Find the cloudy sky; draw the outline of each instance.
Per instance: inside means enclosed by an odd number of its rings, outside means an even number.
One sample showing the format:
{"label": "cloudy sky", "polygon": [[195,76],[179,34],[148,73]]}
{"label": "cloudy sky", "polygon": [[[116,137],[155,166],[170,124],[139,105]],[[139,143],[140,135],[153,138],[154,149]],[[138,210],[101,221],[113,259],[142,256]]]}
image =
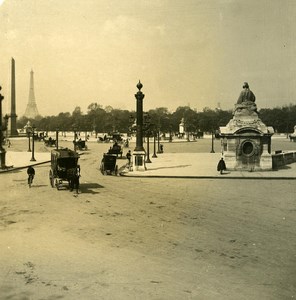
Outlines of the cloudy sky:
{"label": "cloudy sky", "polygon": [[18,116],[23,116],[28,101],[30,73],[32,68],[34,72],[36,102],[41,115],[55,115],[61,112],[72,112],[77,105],[86,113],[89,103],[96,102],[104,107],[110,105],[114,108],[135,110],[136,83],[140,79],[144,86],[142,90],[145,94],[144,110],[159,107],[166,107],[173,111],[179,106],[187,105],[200,111],[205,107],[216,108],[219,102],[222,109],[232,109],[241,90],[243,81],[248,81],[255,95],[258,108],[273,107],[287,105],[296,102],[296,1],[292,0],[80,0],[2,0],[0,8],[0,83],[5,99],[3,103],[4,112],[9,109],[10,93],[10,72],[11,58],[14,57],[16,63],[17,111]]}

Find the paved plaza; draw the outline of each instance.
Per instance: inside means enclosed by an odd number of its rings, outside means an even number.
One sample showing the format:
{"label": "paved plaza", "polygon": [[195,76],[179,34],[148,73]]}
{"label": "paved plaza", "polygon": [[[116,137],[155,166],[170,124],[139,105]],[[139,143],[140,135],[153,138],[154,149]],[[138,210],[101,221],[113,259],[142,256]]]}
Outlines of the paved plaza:
{"label": "paved plaza", "polygon": [[[219,153],[209,153],[210,139],[193,143],[164,145],[165,152],[147,164],[148,171],[127,173],[123,176],[105,176],[100,173],[99,167],[102,154],[109,148],[108,144],[89,143],[88,151],[83,151],[79,161],[81,167],[80,192],[77,196],[65,186],[59,190],[50,186],[49,177],[51,148],[45,148],[42,143],[36,143],[35,163],[31,161],[31,153],[26,151],[26,141],[12,141],[12,147],[7,150],[7,164],[14,165],[14,169],[1,172],[0,225],[1,232],[0,247],[0,299],[13,300],[66,299],[105,300],[135,300],[139,299],[156,300],[202,299],[209,300],[268,300],[291,299],[296,298],[295,265],[296,229],[294,163],[278,171],[262,172],[232,172],[221,176],[215,169],[220,157]],[[26,167],[30,164],[35,164],[36,175],[32,187],[28,188]],[[284,140],[274,147],[293,150],[295,144]],[[122,172],[127,159],[118,159],[118,164]],[[72,147],[68,141],[61,141],[62,147]]]}
{"label": "paved plaza", "polygon": [[[286,166],[277,170],[267,171],[258,171],[254,172],[248,171],[226,171],[221,175],[217,170],[217,163],[221,157],[221,153],[164,153],[160,154],[157,154],[157,158],[150,157],[151,163],[146,163],[147,171],[130,171],[124,167],[126,160],[117,160],[123,176],[136,177],[158,177],[203,178],[215,178],[219,179],[242,178],[289,179],[296,179],[296,164],[294,163]],[[24,168],[30,165],[36,165],[45,163],[50,161],[50,153],[46,152],[37,152],[34,156],[37,161],[31,161],[31,152],[19,152],[7,151],[6,158],[6,162],[7,166],[14,166],[9,170],[12,171],[15,169]]]}

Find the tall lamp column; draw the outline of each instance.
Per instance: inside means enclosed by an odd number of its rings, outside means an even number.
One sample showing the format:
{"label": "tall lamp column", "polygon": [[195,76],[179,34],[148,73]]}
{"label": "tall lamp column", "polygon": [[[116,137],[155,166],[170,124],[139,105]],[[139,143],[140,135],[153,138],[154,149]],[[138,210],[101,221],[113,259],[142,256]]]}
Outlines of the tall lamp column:
{"label": "tall lamp column", "polygon": [[160,144],[160,129],[158,126],[157,133],[157,144],[158,148],[157,152],[158,154],[161,153]]}
{"label": "tall lamp column", "polygon": [[30,161],[36,161],[35,157],[34,156],[34,152],[35,148],[34,144],[35,146],[34,132],[36,128],[33,124],[32,129],[32,156]]}
{"label": "tall lamp column", "polygon": [[154,152],[153,153],[152,158],[157,158],[156,151],[156,129],[154,125],[153,132],[153,148]]}
{"label": "tall lamp column", "polygon": [[28,148],[27,152],[31,152],[31,146],[30,137],[32,128],[31,125],[30,121],[29,120],[25,126],[26,132],[28,139]]}
{"label": "tall lamp column", "polygon": [[150,143],[149,141],[150,137],[150,133],[149,128],[146,132],[147,144],[147,145],[146,161],[145,162],[147,163],[151,163],[150,156]]}
{"label": "tall lamp column", "polygon": [[142,92],[141,90],[143,86],[141,82],[139,81],[137,85],[138,91],[135,95],[136,101],[136,124],[137,128],[136,135],[136,146],[133,152],[134,160],[134,164],[135,168],[132,169],[135,171],[142,171],[146,170],[145,159],[145,150],[143,146],[143,100],[145,96]]}
{"label": "tall lamp column", "polygon": [[9,115],[7,114],[6,113],[4,117],[5,123],[5,131],[6,129],[5,140],[7,144],[8,136],[8,125]]}
{"label": "tall lamp column", "polygon": [[212,138],[212,148],[210,153],[215,153],[214,148],[214,132],[212,128],[212,134],[211,132]]}
{"label": "tall lamp column", "polygon": [[76,126],[73,126],[74,138],[73,142],[74,146],[74,152],[76,152],[76,142],[77,130]]}
{"label": "tall lamp column", "polygon": [[58,151],[59,147],[58,143],[59,141],[59,128],[56,128],[56,148]]}
{"label": "tall lamp column", "polygon": [[145,115],[144,113],[144,128],[146,135],[147,140],[147,144],[146,161],[144,162],[148,163],[151,163],[150,156],[150,132],[151,118],[149,114],[150,113],[146,113]]}

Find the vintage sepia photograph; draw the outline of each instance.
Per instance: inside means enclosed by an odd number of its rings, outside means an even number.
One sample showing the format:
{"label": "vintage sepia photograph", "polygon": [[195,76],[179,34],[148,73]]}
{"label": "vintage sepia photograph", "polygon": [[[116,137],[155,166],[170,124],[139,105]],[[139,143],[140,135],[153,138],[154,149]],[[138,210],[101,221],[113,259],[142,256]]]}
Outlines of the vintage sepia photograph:
{"label": "vintage sepia photograph", "polygon": [[296,298],[296,60],[296,0],[0,0],[0,300],[286,300]]}

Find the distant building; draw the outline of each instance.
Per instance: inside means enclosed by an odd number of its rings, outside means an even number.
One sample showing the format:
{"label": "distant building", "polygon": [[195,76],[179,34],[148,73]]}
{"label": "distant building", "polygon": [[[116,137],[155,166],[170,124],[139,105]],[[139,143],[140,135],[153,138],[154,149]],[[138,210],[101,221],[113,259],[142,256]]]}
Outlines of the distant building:
{"label": "distant building", "polygon": [[24,116],[28,118],[32,118],[32,119],[36,118],[39,114],[36,103],[35,99],[34,88],[34,75],[33,70],[31,70],[30,75],[30,85],[28,102]]}

